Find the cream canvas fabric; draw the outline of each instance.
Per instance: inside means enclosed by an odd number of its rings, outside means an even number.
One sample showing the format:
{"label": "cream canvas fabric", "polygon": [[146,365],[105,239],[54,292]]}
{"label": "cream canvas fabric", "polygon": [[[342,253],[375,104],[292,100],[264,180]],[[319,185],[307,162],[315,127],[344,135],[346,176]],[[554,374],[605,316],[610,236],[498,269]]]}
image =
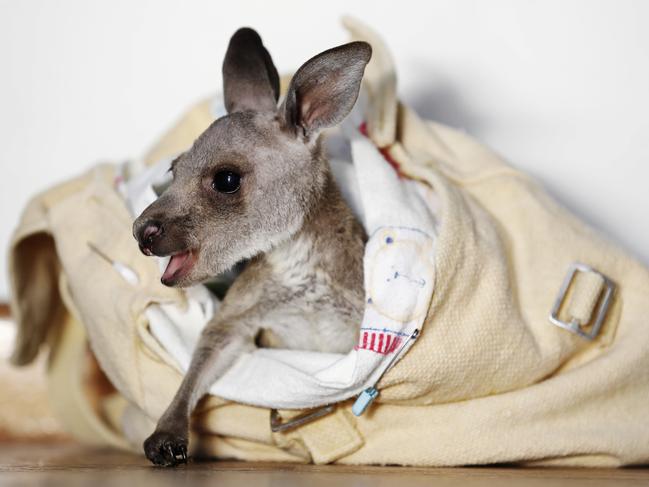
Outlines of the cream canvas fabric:
{"label": "cream canvas fabric", "polygon": [[[644,415],[649,394],[649,270],[606,241],[548,197],[541,187],[464,133],[422,119],[396,100],[395,76],[388,51],[374,34],[350,19],[345,20],[353,36],[371,42],[375,54],[367,70],[364,90],[368,98],[368,130],[371,140],[398,163],[401,174],[429,185],[439,201],[439,225],[434,256],[435,285],[419,339],[405,356],[379,381],[380,399],[362,417],[351,416],[349,401],[339,404],[335,413],[286,433],[270,433],[268,409],[234,404],[210,396],[195,413],[196,434],[193,443],[203,454],[244,459],[357,464],[452,465],[518,462],[529,464],[624,465],[649,462],[649,428]],[[131,217],[114,188],[114,167],[102,166],[75,180],[35,197],[26,209],[14,239],[10,258],[14,313],[21,328],[14,361],[27,363],[47,337],[53,354],[85,351],[84,333],[97,361],[118,392],[87,399],[98,392],[88,383],[76,404],[88,414],[72,414],[73,408],[63,408],[62,418],[80,437],[137,450],[181,382],[181,375],[170,356],[150,334],[144,310],[149,303],[183,302],[183,293],[161,286],[156,263],[141,256],[130,234]],[[548,316],[572,263],[584,262],[617,284],[613,300],[594,342],[551,323]],[[595,272],[578,273],[568,287],[559,314],[562,321],[587,325],[595,320],[606,282]],[[145,159],[151,163],[186,148],[211,121],[208,103],[194,107]],[[97,272],[108,264],[89,249],[88,242],[136,270],[141,284],[135,289],[114,272]],[[73,387],[52,373],[52,387],[58,390]],[[281,411],[287,419],[296,412]],[[83,368],[84,361],[68,362]]]}

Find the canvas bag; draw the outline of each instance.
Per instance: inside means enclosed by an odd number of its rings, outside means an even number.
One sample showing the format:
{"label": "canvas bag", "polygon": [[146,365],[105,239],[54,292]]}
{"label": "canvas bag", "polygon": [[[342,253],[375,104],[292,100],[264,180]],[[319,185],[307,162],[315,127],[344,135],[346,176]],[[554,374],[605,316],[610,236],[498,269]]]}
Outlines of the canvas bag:
{"label": "canvas bag", "polygon": [[[268,410],[208,399],[195,415],[200,431],[195,442],[204,453],[245,459],[356,463],[392,463],[410,465],[452,465],[503,462],[528,462],[613,465],[647,462],[649,434],[642,418],[649,386],[646,353],[649,335],[645,321],[649,277],[646,268],[600,237],[550,199],[536,184],[466,135],[437,124],[425,122],[396,101],[394,75],[389,55],[378,38],[359,24],[347,20],[354,37],[371,41],[375,52],[363,86],[369,95],[368,131],[374,143],[399,163],[401,173],[429,184],[441,200],[440,229],[435,248],[435,288],[420,338],[404,358],[381,379],[379,403],[357,419],[349,414],[350,403],[341,403],[335,413],[287,433],[269,433]],[[177,291],[159,286],[157,268],[133,249],[129,220],[112,186],[113,169],[105,167],[35,198],[26,210],[14,240],[10,262],[14,295],[13,309],[21,327],[16,360],[26,362],[47,330],[60,330],[52,349],[61,348],[72,326],[84,327],[97,360],[119,392],[102,414],[114,439],[88,425],[88,437],[123,445],[125,435],[135,444],[145,436],[176,390],[182,376],[147,331],[142,311],[148,303],[183,300]],[[594,271],[578,272],[563,294],[560,320],[593,322],[607,285],[602,274],[616,284],[616,291],[594,342],[551,323],[548,318],[566,276],[574,262],[587,263]],[[98,282],[96,268],[83,242],[88,238],[100,245],[111,236],[110,252],[138,270],[145,286],[135,293],[115,276],[103,275]],[[210,120],[208,107],[201,105],[190,112],[148,156],[153,161],[186,147]]]}

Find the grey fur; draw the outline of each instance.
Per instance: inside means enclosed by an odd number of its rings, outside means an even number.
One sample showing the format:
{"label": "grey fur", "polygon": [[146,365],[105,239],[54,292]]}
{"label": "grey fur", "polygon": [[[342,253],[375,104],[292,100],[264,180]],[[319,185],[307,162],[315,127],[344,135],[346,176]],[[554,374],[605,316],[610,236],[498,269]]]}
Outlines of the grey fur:
{"label": "grey fur", "polygon": [[[250,29],[241,29],[232,37],[223,66],[225,99],[229,114],[215,121],[195,142],[192,147],[173,162],[174,179],[170,186],[134,223],[133,231],[146,255],[188,255],[193,265],[178,275],[167,276],[166,285],[191,286],[225,271],[245,258],[251,261],[230,288],[216,317],[207,325],[194,352],[190,366],[178,392],[143,447],[148,458],[155,464],[174,465],[186,459],[190,413],[212,383],[221,376],[241,353],[262,346],[347,353],[356,341],[363,308],[363,252],[366,234],[341,197],[334,182],[318,137],[320,130],[339,123],[352,108],[357,97],[364,68],[372,53],[367,43],[355,42],[323,52],[305,63],[292,79],[284,105],[277,109],[277,73],[258,35]],[[229,170],[242,174],[240,190],[232,194],[218,193],[211,186],[215,172]]]}

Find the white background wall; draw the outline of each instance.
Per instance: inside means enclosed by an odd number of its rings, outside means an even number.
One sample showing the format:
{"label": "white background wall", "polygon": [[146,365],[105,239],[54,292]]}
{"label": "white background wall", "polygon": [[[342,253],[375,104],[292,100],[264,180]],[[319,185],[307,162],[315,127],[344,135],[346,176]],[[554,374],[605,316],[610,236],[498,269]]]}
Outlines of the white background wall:
{"label": "white background wall", "polygon": [[[649,264],[649,2],[640,0],[578,1],[465,0],[352,2],[344,0],[272,2],[268,1],[172,1],[0,0],[0,252],[4,253],[20,211],[30,195],[101,160],[119,160],[141,154],[188,105],[220,87],[220,64],[230,35],[241,24],[258,28],[280,71],[292,70],[311,55],[347,39],[337,19],[348,12],[364,20],[382,33],[397,60],[401,96],[425,116],[465,129],[487,143],[515,164],[542,179],[555,197]],[[7,295],[4,258],[0,267],[0,297]]]}

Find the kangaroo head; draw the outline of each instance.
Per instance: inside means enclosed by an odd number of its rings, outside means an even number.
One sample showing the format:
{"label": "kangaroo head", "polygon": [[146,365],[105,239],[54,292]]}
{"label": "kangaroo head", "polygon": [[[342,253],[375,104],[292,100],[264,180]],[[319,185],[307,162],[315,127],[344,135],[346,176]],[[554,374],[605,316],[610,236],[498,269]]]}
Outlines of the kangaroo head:
{"label": "kangaroo head", "polygon": [[284,101],[278,109],[279,78],[271,57],[254,29],[242,28],[232,35],[223,65],[223,90],[227,115],[214,121],[197,139],[189,150],[177,157],[171,165],[173,180],[167,189],[134,222],[133,233],[145,255],[171,256],[161,281],[166,285],[189,286],[208,279],[228,269],[241,260],[263,253],[294,235],[324,195],[329,166],[320,151],[319,134],[322,129],[338,124],[351,110],[357,98],[364,69],[371,56],[369,43],[353,42],[322,52],[301,66],[291,81]]}

